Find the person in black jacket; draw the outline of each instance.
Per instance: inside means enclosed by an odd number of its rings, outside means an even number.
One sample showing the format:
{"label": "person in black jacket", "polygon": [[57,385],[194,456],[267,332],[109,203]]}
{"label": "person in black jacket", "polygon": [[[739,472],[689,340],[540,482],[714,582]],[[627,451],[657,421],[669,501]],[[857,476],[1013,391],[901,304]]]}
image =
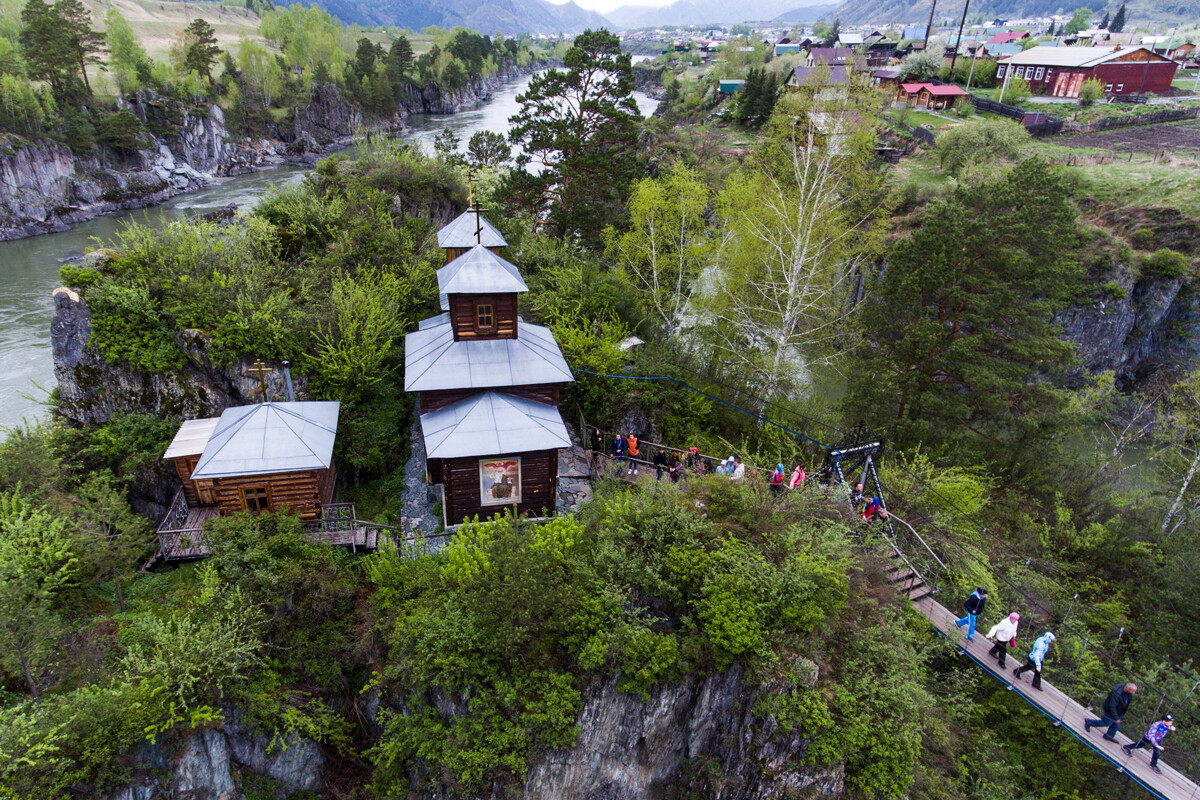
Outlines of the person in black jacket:
{"label": "person in black jacket", "polygon": [[975,633],[978,616],[982,614],[985,607],[988,593],[986,589],[979,587],[971,594],[963,604],[966,611],[966,616],[955,621],[956,627],[968,626],[966,641],[971,642]]}
{"label": "person in black jacket", "polygon": [[1104,702],[1102,718],[1085,720],[1085,730],[1089,732],[1092,727],[1108,725],[1108,729],[1103,738],[1110,741],[1114,741],[1122,719],[1138,687],[1132,683],[1115,685]]}
{"label": "person in black jacket", "polygon": [[656,468],[656,480],[661,481],[667,464],[668,458],[664,449],[660,447],[657,449],[652,458],[652,462]]}

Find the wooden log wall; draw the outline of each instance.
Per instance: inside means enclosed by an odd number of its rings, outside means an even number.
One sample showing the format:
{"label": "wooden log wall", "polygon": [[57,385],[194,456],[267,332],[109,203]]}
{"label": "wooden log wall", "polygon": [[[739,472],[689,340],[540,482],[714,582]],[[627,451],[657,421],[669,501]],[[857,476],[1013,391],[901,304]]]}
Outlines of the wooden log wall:
{"label": "wooden log wall", "polygon": [[197,507],[200,503],[196,488],[191,479],[191,475],[199,461],[200,455],[184,456],[171,459],[177,474],[181,481],[187,502],[190,507]]}
{"label": "wooden log wall", "polygon": [[[420,413],[424,414],[435,411],[481,393],[481,389],[468,388],[463,389],[428,391],[419,393]],[[551,405],[557,406],[560,400],[561,384],[537,384],[525,386],[501,387],[497,391]]]}
{"label": "wooden log wall", "polygon": [[[504,294],[455,294],[449,296],[450,315],[456,341],[475,339],[517,339],[517,301],[515,293]],[[480,303],[490,303],[493,308],[494,326],[486,331],[477,331],[475,325],[476,319],[475,306]]]}
{"label": "wooden log wall", "polygon": [[214,501],[222,515],[233,514],[243,511],[241,489],[255,489],[265,487],[269,489],[271,510],[290,509],[303,518],[310,519],[319,516],[321,504],[328,502],[332,495],[333,477],[333,467],[323,470],[302,471],[251,476],[237,476],[213,479],[212,486]]}
{"label": "wooden log wall", "polygon": [[[506,506],[496,505],[483,506],[480,500],[479,456],[442,460],[442,480],[445,490],[445,513],[448,524],[455,525],[477,515],[481,520],[505,511]],[[516,506],[517,513],[529,513],[538,517],[554,513],[556,495],[557,463],[557,450],[547,450],[484,457],[488,460],[498,460],[521,457],[522,502]]]}

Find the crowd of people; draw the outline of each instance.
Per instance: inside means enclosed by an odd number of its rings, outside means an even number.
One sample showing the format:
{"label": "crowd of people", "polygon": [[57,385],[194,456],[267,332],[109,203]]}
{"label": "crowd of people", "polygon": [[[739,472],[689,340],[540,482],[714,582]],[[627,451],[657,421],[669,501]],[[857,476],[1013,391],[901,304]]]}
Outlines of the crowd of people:
{"label": "crowd of people", "polygon": [[[1095,727],[1107,728],[1102,738],[1108,741],[1114,741],[1122,721],[1138,688],[1135,683],[1124,683],[1113,686],[1104,703],[1101,718],[1084,720],[1085,732]],[[1016,648],[1020,616],[1018,612],[1012,612],[991,627],[985,638],[994,643],[987,655],[997,659],[1000,669],[1005,668],[1008,649]],[[1032,673],[1032,688],[1042,692],[1043,665],[1051,646],[1056,640],[1055,633],[1047,631],[1034,641],[1024,663],[1013,668],[1014,682],[1019,682],[1024,672]],[[1174,717],[1168,714],[1150,726],[1139,741],[1123,746],[1125,753],[1131,757],[1134,750],[1147,749],[1151,752],[1151,768],[1156,772],[1161,773],[1158,763],[1163,747],[1162,742],[1168,732],[1175,730]],[[984,613],[989,592],[981,587],[973,591],[964,602],[965,615],[953,621],[958,628],[966,628],[966,642],[973,641],[978,619]]]}

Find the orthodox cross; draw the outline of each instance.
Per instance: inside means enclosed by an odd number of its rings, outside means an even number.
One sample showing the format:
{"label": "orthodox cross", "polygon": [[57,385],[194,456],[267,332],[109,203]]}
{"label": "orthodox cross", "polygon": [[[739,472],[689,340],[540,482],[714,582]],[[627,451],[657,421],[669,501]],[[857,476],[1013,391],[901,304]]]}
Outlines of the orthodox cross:
{"label": "orthodox cross", "polygon": [[246,369],[246,373],[257,374],[260,384],[261,399],[260,402],[267,402],[267,389],[266,376],[269,372],[273,372],[273,369],[269,367],[261,360],[257,360],[254,364]]}
{"label": "orthodox cross", "polygon": [[474,174],[468,175],[469,193],[469,208],[474,209],[476,220],[476,230],[475,235],[477,240],[477,244],[481,244],[482,238],[482,229],[481,207],[475,202],[474,195],[474,186],[477,180]]}

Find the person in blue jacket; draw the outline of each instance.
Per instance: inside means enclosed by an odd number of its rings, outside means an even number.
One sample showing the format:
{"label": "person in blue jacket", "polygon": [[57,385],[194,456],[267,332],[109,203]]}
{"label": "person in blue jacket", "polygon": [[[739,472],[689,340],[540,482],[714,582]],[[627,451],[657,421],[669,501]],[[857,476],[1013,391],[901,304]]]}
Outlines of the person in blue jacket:
{"label": "person in blue jacket", "polygon": [[987,590],[980,587],[971,594],[963,604],[967,615],[955,621],[957,627],[968,626],[966,641],[971,643],[975,632],[978,618],[984,611],[988,594]]}
{"label": "person in blue jacket", "polygon": [[1041,683],[1043,662],[1050,646],[1056,639],[1055,634],[1047,632],[1036,640],[1028,656],[1027,664],[1014,669],[1014,675],[1019,679],[1023,672],[1033,670],[1033,688],[1042,691]]}

